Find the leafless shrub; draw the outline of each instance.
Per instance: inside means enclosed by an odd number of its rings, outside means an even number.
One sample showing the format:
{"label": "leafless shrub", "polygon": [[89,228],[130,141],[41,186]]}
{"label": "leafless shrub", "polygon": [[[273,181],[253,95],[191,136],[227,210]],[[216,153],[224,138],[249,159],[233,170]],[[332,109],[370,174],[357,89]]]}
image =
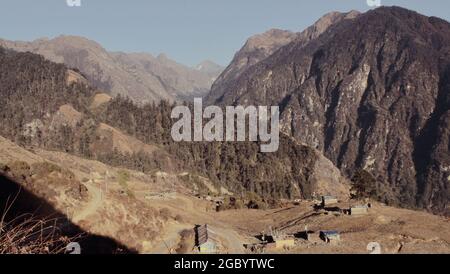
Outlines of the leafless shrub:
{"label": "leafless shrub", "polygon": [[179,214],[177,214],[174,218],[175,221],[180,222],[184,222],[184,218]]}
{"label": "leafless shrub", "polygon": [[62,235],[57,225],[58,221],[57,219],[45,220],[36,219],[32,214],[25,214],[18,216],[11,220],[5,222],[7,213],[11,208],[17,196],[16,196],[11,203],[7,204],[6,208],[1,216],[0,223],[0,254],[60,254],[65,252],[65,248],[68,243],[75,241],[79,237],[71,238]]}
{"label": "leafless shrub", "polygon": [[162,208],[159,212],[160,217],[165,221],[169,220],[171,217],[171,213],[169,209],[167,208]]}

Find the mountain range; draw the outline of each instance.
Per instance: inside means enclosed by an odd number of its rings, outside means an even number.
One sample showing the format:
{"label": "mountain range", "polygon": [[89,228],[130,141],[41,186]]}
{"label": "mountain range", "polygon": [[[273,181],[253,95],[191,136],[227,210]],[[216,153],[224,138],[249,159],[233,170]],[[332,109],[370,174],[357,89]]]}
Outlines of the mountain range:
{"label": "mountain range", "polygon": [[450,91],[450,24],[442,19],[424,16],[412,11],[397,7],[383,7],[365,13],[334,21],[318,35],[308,36],[313,39],[294,39],[267,57],[234,76],[227,77],[226,72],[240,66],[240,58],[230,65],[215,84],[207,98],[210,104],[229,105],[280,105],[283,131],[303,143],[321,151],[350,179],[357,170],[366,170],[377,180],[389,188],[403,206],[426,208],[435,212],[449,212],[448,201],[450,197]]}
{"label": "mountain range", "polygon": [[62,63],[81,72],[95,86],[99,89],[109,93],[114,96],[119,94],[130,98],[135,102],[142,103],[163,100],[177,101],[190,100],[194,97],[203,96],[208,92],[212,84],[222,70],[220,66],[210,61],[203,62],[202,69],[188,67],[178,63],[161,54],[156,57],[146,53],[135,53],[109,52],[96,42],[82,37],[72,36],[60,36],[53,39],[40,39],[30,42],[0,40],[0,46],[22,52],[30,52],[42,55],[47,59],[58,63]]}
{"label": "mountain range", "polygon": [[[348,180],[364,171],[368,180],[375,183],[376,197],[386,203],[413,208],[424,208],[433,212],[448,214],[450,174],[449,140],[450,122],[449,104],[450,24],[442,19],[424,16],[412,11],[397,7],[383,7],[361,14],[355,11],[344,13],[333,12],[326,15],[304,31],[297,33],[280,30],[272,30],[250,38],[225,70],[208,60],[193,68],[187,68],[161,55],[114,53],[108,52],[96,43],[83,38],[62,36],[51,40],[42,39],[30,43],[1,41],[1,45],[16,50],[38,53],[54,62],[61,63],[80,72],[79,78],[113,95],[125,95],[135,102],[97,94],[91,102],[93,94],[65,102],[60,98],[48,108],[36,109],[34,105],[21,103],[26,108],[33,106],[32,111],[24,111],[20,121],[8,121],[9,128],[3,129],[4,136],[36,144],[33,132],[42,131],[50,136],[52,147],[64,148],[60,134],[67,135],[67,128],[53,128],[42,114],[55,112],[67,102],[86,118],[74,123],[70,130],[79,139],[74,140],[69,151],[109,161],[120,157],[97,141],[109,136],[98,136],[99,122],[108,125],[147,144],[167,145],[163,152],[171,154],[171,165],[155,160],[147,167],[176,165],[194,169],[234,191],[251,191],[263,197],[291,198],[296,196],[309,197],[320,179],[302,178],[310,171],[316,160],[294,168],[292,154],[299,156],[294,144],[307,148],[308,160],[328,158]],[[177,147],[170,140],[170,105],[160,103],[158,110],[144,103],[159,100],[179,101],[206,94],[209,85],[216,79],[205,99],[209,105],[280,105],[283,140],[288,143],[277,156],[256,157],[261,163],[267,163],[268,159],[278,159],[275,171],[270,171],[269,166],[257,167],[243,158],[238,148],[222,144],[215,146],[197,144]],[[19,95],[7,98],[4,105],[11,105],[11,112]],[[90,121],[92,113],[91,104],[96,104],[94,124]],[[255,157],[253,145],[245,148],[250,153],[247,157]],[[267,177],[255,176],[255,170],[263,170]],[[294,174],[300,170],[302,175]]]}
{"label": "mountain range", "polygon": [[[329,13],[301,33],[274,29],[249,38],[226,69],[210,61],[203,61],[192,69],[177,63],[164,55],[154,56],[144,53],[109,52],[97,43],[81,37],[68,36],[25,42],[0,41],[0,206],[7,209],[3,214],[0,232],[0,253],[64,253],[69,242],[78,241],[84,253],[195,253],[197,243],[193,228],[206,223],[219,254],[272,252],[274,246],[277,253],[365,253],[367,243],[375,241],[383,244],[383,253],[448,253],[450,249],[449,216],[450,178],[450,22],[397,7],[382,7],[367,12]],[[171,138],[173,108],[194,97],[203,95],[210,106],[250,105],[279,106],[281,127],[279,151],[262,154],[259,142],[176,142]],[[289,247],[279,248],[254,235],[266,235],[267,228],[273,236],[286,236]],[[323,240],[323,231],[339,231],[343,237],[336,246]],[[25,234],[17,233],[17,228],[25,227]]]}
{"label": "mountain range", "polygon": [[331,12],[323,16],[315,23],[303,31],[298,33],[285,30],[276,29],[272,29],[264,33],[250,37],[242,48],[237,52],[229,65],[218,78],[214,83],[210,92],[207,96],[207,100],[212,103],[221,96],[228,92],[225,88],[235,81],[251,67],[273,54],[282,47],[294,41],[301,44],[304,44],[316,38],[334,24],[345,19],[351,19],[360,14],[356,11],[351,11],[347,13]]}

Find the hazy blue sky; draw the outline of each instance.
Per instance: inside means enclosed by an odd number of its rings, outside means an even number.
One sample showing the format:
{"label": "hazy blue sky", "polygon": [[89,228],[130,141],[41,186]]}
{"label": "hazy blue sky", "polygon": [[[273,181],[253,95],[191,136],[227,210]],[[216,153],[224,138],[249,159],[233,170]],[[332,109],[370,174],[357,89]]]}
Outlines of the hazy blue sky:
{"label": "hazy blue sky", "polygon": [[[172,58],[184,64],[193,65],[205,59],[209,59],[226,66],[235,53],[249,36],[274,28],[278,28],[299,31],[310,25],[324,14],[331,11],[368,10],[367,0],[195,0],[81,0],[81,7],[68,7],[65,0],[0,0],[0,38],[12,40],[31,40],[42,37],[52,38],[61,34],[80,35],[97,41],[109,50],[131,52],[148,52],[156,55],[163,52]],[[450,0],[381,0],[382,5],[396,5],[406,7],[420,12],[450,20]]]}

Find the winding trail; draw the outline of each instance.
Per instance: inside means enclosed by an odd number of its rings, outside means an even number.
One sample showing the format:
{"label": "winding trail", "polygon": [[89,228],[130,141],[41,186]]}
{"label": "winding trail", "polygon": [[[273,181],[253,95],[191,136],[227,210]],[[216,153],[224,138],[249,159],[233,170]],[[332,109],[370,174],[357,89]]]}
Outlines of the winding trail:
{"label": "winding trail", "polygon": [[85,184],[85,185],[88,189],[88,194],[89,192],[90,199],[83,209],[77,213],[76,214],[73,219],[73,222],[77,223],[83,220],[85,220],[91,215],[97,212],[98,209],[100,208],[103,201],[102,192],[98,187],[94,186],[91,184]]}

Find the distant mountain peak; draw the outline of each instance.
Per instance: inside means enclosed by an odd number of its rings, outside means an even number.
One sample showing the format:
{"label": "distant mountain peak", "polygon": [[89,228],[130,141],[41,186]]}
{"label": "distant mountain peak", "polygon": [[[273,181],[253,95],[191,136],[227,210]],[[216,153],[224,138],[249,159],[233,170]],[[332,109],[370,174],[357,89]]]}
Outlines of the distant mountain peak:
{"label": "distant mountain peak", "polygon": [[195,67],[196,70],[201,71],[207,73],[215,73],[215,74],[219,72],[220,73],[224,68],[216,63],[210,60],[205,60],[203,61],[197,65]]}
{"label": "distant mountain peak", "polygon": [[160,53],[159,55],[158,53],[157,59],[161,60],[165,60],[163,61],[168,60],[169,60],[169,57],[164,53]]}
{"label": "distant mountain peak", "polygon": [[357,11],[351,11],[346,13],[336,12],[331,12],[323,16],[311,26],[299,33],[286,30],[276,29],[271,29],[263,33],[255,35],[249,38],[241,49],[235,55],[231,63],[223,72],[214,83],[210,92],[206,98],[209,103],[212,103],[223,95],[227,90],[227,86],[230,85],[250,68],[269,57],[279,49],[295,41],[305,44],[319,36],[331,26],[343,20],[356,18],[360,13]]}
{"label": "distant mountain peak", "polygon": [[51,39],[39,39],[32,42],[17,42],[0,40],[0,46],[23,52],[27,51],[39,54],[54,62],[65,64],[69,67],[78,69],[93,85],[102,90],[108,91],[112,95],[121,95],[126,96],[137,102],[142,103],[161,100],[178,101],[189,100],[198,95],[204,96],[210,89],[212,83],[220,73],[222,69],[215,68],[212,64],[207,65],[208,71],[194,69],[171,60],[166,54],[162,53],[155,58],[151,54],[141,53],[109,52],[98,43],[84,37],[69,35],[62,35]]}

